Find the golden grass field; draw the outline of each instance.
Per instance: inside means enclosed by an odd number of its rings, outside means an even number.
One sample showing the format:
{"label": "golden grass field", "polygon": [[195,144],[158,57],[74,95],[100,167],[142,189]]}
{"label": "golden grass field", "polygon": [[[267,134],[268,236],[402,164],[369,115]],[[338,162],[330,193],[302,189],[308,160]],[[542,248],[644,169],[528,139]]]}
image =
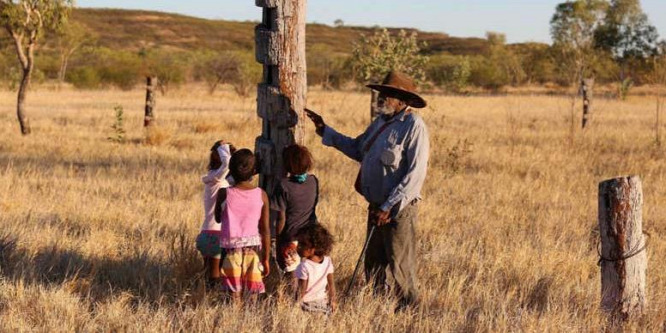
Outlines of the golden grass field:
{"label": "golden grass field", "polygon": [[[427,96],[431,106],[420,112],[430,129],[432,153],[418,229],[419,271],[425,305],[418,311],[393,314],[394,301],[374,296],[365,288],[350,298],[343,298],[339,311],[328,319],[304,314],[287,300],[273,298],[244,309],[229,307],[201,294],[201,261],[193,245],[202,217],[200,176],[205,172],[209,148],[216,139],[228,139],[240,147],[252,147],[260,129],[253,98],[243,100],[226,91],[209,96],[202,87],[188,86],[158,99],[157,128],[147,135],[142,127],[144,92],[50,90],[35,88],[28,101],[34,134],[21,138],[14,112],[15,92],[0,91],[0,331],[143,331],[314,332],[425,331],[484,332],[599,331],[608,326],[600,309],[600,270],[597,264],[597,187],[600,180],[633,173],[642,176],[645,199],[644,227],[650,234],[648,281],[649,302],[644,318],[629,324],[627,331],[664,331],[666,327],[666,240],[666,169],[665,148],[654,145],[655,98],[634,96],[625,102],[598,98],[590,130],[571,134],[569,100],[564,97],[469,97]],[[333,255],[339,292],[350,277],[364,239],[366,206],[352,188],[358,165],[331,149],[322,146],[309,123],[307,141],[317,161],[314,171],[323,183],[319,215],[338,240]],[[358,134],[368,122],[368,94],[324,91],[311,91],[308,106],[321,112],[329,124],[347,134]],[[127,143],[110,143],[116,103],[124,106]]]}

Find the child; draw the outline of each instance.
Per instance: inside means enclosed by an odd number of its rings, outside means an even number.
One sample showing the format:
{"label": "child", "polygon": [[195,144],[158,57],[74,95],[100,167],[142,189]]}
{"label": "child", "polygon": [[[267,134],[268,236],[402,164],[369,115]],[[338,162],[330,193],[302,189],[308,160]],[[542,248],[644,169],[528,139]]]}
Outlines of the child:
{"label": "child", "polygon": [[308,225],[316,223],[317,219],[315,212],[319,193],[319,181],[314,175],[308,173],[312,166],[312,156],[306,147],[298,145],[292,145],[285,148],[283,152],[283,160],[288,176],[280,181],[276,188],[272,201],[272,209],[279,212],[277,227],[277,259],[278,265],[285,273],[286,279],[291,279],[291,275],[301,261],[296,250],[297,244],[295,237],[300,230]]}
{"label": "child", "polygon": [[196,246],[203,256],[206,272],[208,286],[212,287],[219,282],[220,274],[220,261],[222,253],[220,245],[220,236],[221,232],[220,225],[214,221],[214,212],[215,204],[219,190],[228,187],[231,179],[227,179],[229,160],[235,148],[231,145],[222,141],[217,141],[211,149],[210,158],[208,169],[208,174],[202,178],[204,185],[203,201],[204,211],[204,220],[201,227],[201,231],[196,240]]}
{"label": "child", "polygon": [[297,236],[298,242],[298,252],[303,258],[295,272],[295,274],[298,279],[298,286],[297,299],[301,305],[302,310],[310,312],[322,312],[329,314],[336,310],[337,306],[333,264],[329,256],[334,242],[333,238],[326,228],[318,224],[311,224],[299,231]]}
{"label": "child", "polygon": [[[233,300],[238,302],[244,290],[247,294],[259,294],[265,291],[262,275],[266,277],[269,273],[270,238],[269,221],[269,205],[266,193],[252,183],[252,178],[256,174],[255,157],[249,149],[242,149],[235,152],[230,159],[229,166],[230,173],[235,182],[234,186],[221,190],[218,195],[215,210],[215,219],[221,223],[221,233],[220,242],[225,254],[222,263],[221,277],[223,290],[231,293]],[[262,252],[261,260],[258,252]]]}

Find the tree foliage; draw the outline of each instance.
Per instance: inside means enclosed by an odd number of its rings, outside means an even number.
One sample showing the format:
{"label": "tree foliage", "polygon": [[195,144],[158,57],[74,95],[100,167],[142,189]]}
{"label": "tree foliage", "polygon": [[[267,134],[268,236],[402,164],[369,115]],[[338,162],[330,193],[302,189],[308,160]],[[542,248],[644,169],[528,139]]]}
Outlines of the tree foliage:
{"label": "tree foliage", "polygon": [[0,25],[4,26],[14,43],[16,53],[22,72],[21,82],[19,87],[17,105],[17,114],[22,134],[30,134],[31,130],[29,119],[25,112],[24,105],[34,68],[35,48],[45,31],[56,30],[66,24],[74,0],[0,0]]}
{"label": "tree foliage", "polygon": [[166,95],[171,88],[179,86],[186,81],[189,69],[187,64],[189,57],[187,53],[160,49],[145,52],[144,59],[146,63],[146,76],[152,76],[157,77],[157,87],[162,95]]}
{"label": "tree foliage", "polygon": [[95,34],[88,30],[86,26],[78,22],[72,21],[56,30],[55,40],[56,48],[60,57],[60,61],[58,73],[58,79],[61,83],[65,80],[70,60],[74,53],[82,49],[84,46],[93,44],[97,38]]}
{"label": "tree foliage", "polygon": [[351,61],[355,72],[355,78],[359,83],[376,82],[380,82],[392,70],[399,70],[412,77],[418,85],[424,82],[426,78],[425,71],[425,67],[428,61],[428,57],[420,53],[421,49],[426,44],[420,44],[417,39],[417,34],[414,32],[408,34],[405,30],[401,30],[397,35],[392,36],[387,29],[378,30],[371,36],[362,35],[359,41],[354,44]]}
{"label": "tree foliage", "polygon": [[555,45],[576,49],[585,50],[592,48],[594,44],[595,31],[602,24],[606,14],[608,6],[608,2],[601,0],[576,0],[574,1],[568,1],[557,5],[555,13],[551,20],[551,36]]}
{"label": "tree foliage", "polygon": [[207,83],[211,94],[215,91],[220,84],[231,84],[235,92],[242,97],[247,97],[260,79],[261,71],[261,66],[255,60],[253,54],[248,52],[236,51],[226,51],[219,54],[209,54],[204,56],[204,60],[198,64],[197,75]]}
{"label": "tree foliage", "polygon": [[553,42],[554,54],[561,80],[570,84],[575,84],[590,72],[590,64],[594,62],[599,55],[595,49],[595,34],[598,28],[603,24],[607,12],[608,2],[601,0],[576,0],[557,4],[555,13],[551,20],[551,35]]}
{"label": "tree foliage", "polygon": [[506,85],[517,85],[523,82],[525,78],[525,73],[522,68],[521,61],[514,52],[507,48],[506,43],[506,38],[505,34],[494,32],[487,32],[486,36],[489,44],[489,49],[486,61],[486,65],[489,74],[488,81],[484,86],[496,90]]}
{"label": "tree foliage", "polygon": [[339,88],[350,75],[348,63],[348,57],[343,54],[337,54],[328,44],[315,44],[308,48],[307,53],[308,83],[314,85],[321,85],[324,89]]}
{"label": "tree foliage", "polygon": [[639,0],[612,0],[608,8],[604,23],[600,26],[595,33],[595,42],[596,46],[608,52],[612,53],[615,58],[623,61],[638,58],[646,58],[655,54],[657,50],[658,36],[656,28],[649,23],[647,16],[642,9]]}

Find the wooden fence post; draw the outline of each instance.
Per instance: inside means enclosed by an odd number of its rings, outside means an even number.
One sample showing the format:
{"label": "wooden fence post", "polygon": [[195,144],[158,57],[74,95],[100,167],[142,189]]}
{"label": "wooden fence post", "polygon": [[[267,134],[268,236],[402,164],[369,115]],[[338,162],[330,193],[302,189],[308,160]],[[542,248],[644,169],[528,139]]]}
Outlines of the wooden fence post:
{"label": "wooden fence post", "polygon": [[263,121],[262,133],[256,140],[256,150],[260,163],[260,186],[265,189],[268,195],[272,195],[276,182],[285,175],[281,157],[283,149],[294,142],[303,143],[304,139],[304,113],[307,89],[305,35],[306,21],[306,0],[255,0],[256,5],[263,8],[263,21],[255,28],[256,40],[256,60],[263,65],[263,82],[258,85],[257,110],[258,115]]}
{"label": "wooden fence post", "polygon": [[601,308],[610,314],[614,319],[626,320],[642,313],[646,301],[647,239],[642,232],[642,210],[643,198],[641,181],[638,175],[607,180],[599,184],[599,210],[598,215],[601,240],[600,258],[599,263],[601,267]]}
{"label": "wooden fence post", "polygon": [[378,106],[378,102],[379,92],[375,90],[371,90],[371,94],[370,113],[370,122],[373,122],[379,115]]}
{"label": "wooden fence post", "polygon": [[582,128],[585,129],[591,115],[592,110],[591,107],[591,103],[593,92],[594,82],[594,78],[584,79],[583,78],[581,87],[583,98],[583,111],[582,124]]}
{"label": "wooden fence post", "polygon": [[157,77],[148,76],[147,79],[146,93],[145,112],[144,123],[144,127],[150,126],[154,118],[154,109],[156,106],[155,93],[155,89],[157,85]]}

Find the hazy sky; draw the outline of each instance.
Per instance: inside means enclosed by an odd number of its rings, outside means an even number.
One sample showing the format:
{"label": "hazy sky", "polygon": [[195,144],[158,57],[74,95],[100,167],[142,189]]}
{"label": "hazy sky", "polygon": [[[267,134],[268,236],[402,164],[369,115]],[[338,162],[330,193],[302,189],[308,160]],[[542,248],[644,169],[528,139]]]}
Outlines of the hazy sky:
{"label": "hazy sky", "polygon": [[[341,19],[348,25],[407,27],[414,27],[425,31],[444,32],[454,36],[467,37],[483,37],[486,31],[496,31],[506,33],[510,42],[536,41],[543,42],[550,42],[549,31],[549,21],[554,11],[555,6],[564,0],[399,0],[308,0],[308,22],[331,24],[337,19]],[[142,0],[77,0],[79,7],[99,7],[158,10],[208,18],[243,21],[248,20],[259,20],[261,16],[260,9],[254,5],[256,0]],[[652,24],[656,26],[662,38],[666,37],[666,0],[643,0],[642,4]]]}

